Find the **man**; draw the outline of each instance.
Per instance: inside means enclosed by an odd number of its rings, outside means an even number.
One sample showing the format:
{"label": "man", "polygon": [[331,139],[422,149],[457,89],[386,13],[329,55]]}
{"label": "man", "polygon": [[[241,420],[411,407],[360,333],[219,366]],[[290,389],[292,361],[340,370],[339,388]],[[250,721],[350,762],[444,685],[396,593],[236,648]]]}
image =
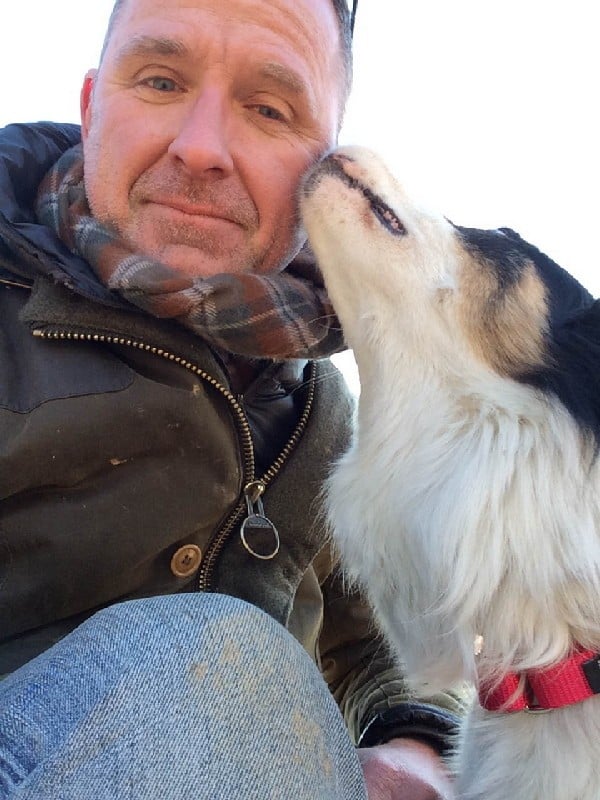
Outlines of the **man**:
{"label": "man", "polygon": [[[120,0],[113,11],[99,69],[86,75],[81,97],[83,150],[74,126],[9,126],[0,138],[0,177],[0,434],[2,438],[1,617],[0,671],[8,675],[0,686],[0,796],[15,798],[209,797],[364,797],[363,775],[371,798],[450,798],[448,780],[438,754],[447,748],[462,703],[454,694],[424,700],[412,697],[375,634],[369,614],[357,593],[346,590],[320,516],[319,493],[329,465],[346,447],[352,407],[330,361],[308,362],[342,347],[331,308],[301,248],[295,195],[302,175],[335,142],[350,81],[348,9],[338,0]],[[359,752],[348,735],[314,662],[329,685]]]}

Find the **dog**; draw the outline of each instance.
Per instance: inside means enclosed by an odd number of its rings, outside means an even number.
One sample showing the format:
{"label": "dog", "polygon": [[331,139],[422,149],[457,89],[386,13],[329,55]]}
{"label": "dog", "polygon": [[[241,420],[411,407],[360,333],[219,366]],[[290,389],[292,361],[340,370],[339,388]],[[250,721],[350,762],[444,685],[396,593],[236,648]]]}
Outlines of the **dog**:
{"label": "dog", "polygon": [[377,156],[362,148],[341,148],[326,156],[304,179],[300,202],[302,219],[333,304],[358,365],[361,387],[354,437],[350,449],[334,467],[326,490],[328,513],[346,574],[365,588],[382,629],[415,688],[428,694],[469,680],[477,687],[479,697],[464,723],[455,760],[457,798],[465,800],[596,800],[600,797],[600,577],[600,315],[599,303],[561,267],[510,229],[480,230],[460,227],[412,199]]}

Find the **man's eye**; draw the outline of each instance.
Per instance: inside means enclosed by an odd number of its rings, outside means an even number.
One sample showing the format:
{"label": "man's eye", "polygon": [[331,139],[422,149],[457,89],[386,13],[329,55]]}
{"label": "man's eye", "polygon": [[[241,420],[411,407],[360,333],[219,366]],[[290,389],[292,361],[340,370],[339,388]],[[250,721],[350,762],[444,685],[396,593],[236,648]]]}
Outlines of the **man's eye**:
{"label": "man's eye", "polygon": [[144,80],[143,83],[150,88],[160,92],[166,93],[178,91],[180,86],[172,79],[160,76],[156,76]]}
{"label": "man's eye", "polygon": [[276,109],[271,106],[261,104],[256,106],[258,113],[265,118],[274,120],[279,121],[285,121],[285,117],[280,111]]}

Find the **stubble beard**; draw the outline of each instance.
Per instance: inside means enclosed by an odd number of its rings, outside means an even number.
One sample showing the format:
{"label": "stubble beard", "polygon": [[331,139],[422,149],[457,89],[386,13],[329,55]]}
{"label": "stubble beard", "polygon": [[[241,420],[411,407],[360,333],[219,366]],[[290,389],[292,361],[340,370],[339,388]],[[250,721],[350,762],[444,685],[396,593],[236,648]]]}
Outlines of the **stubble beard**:
{"label": "stubble beard", "polygon": [[[251,242],[252,233],[258,229],[260,220],[258,210],[245,189],[234,181],[194,182],[181,173],[168,169],[159,163],[142,174],[133,184],[129,192],[127,218],[117,217],[107,209],[92,208],[92,214],[132,251],[157,261],[180,273],[202,278],[221,273],[272,273],[284,269],[298,252],[305,239],[297,217],[293,222],[282,220],[282,226],[288,229],[286,247],[276,241],[281,228],[273,233],[271,240],[258,249]],[[244,232],[241,241],[228,243],[224,237],[211,230],[204,230],[192,221],[178,220],[154,214],[144,221],[144,211],[154,199],[172,198],[193,206],[204,206],[229,219]]]}

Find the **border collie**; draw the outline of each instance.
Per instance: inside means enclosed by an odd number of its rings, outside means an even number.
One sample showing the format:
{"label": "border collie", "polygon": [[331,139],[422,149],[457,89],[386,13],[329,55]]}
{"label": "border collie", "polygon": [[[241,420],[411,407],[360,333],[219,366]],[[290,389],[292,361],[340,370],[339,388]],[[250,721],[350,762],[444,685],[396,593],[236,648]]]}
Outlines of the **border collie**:
{"label": "border collie", "polygon": [[462,800],[598,800],[600,794],[600,600],[600,308],[588,292],[557,264],[510,229],[482,230],[460,227],[414,202],[375,154],[357,147],[332,152],[306,177],[301,196],[302,219],[359,370],[361,389],[354,443],[333,471],[327,488],[329,516],[346,572],[366,589],[381,626],[415,688],[428,694],[467,680],[477,685],[479,698],[465,722],[456,758],[457,794]]}

